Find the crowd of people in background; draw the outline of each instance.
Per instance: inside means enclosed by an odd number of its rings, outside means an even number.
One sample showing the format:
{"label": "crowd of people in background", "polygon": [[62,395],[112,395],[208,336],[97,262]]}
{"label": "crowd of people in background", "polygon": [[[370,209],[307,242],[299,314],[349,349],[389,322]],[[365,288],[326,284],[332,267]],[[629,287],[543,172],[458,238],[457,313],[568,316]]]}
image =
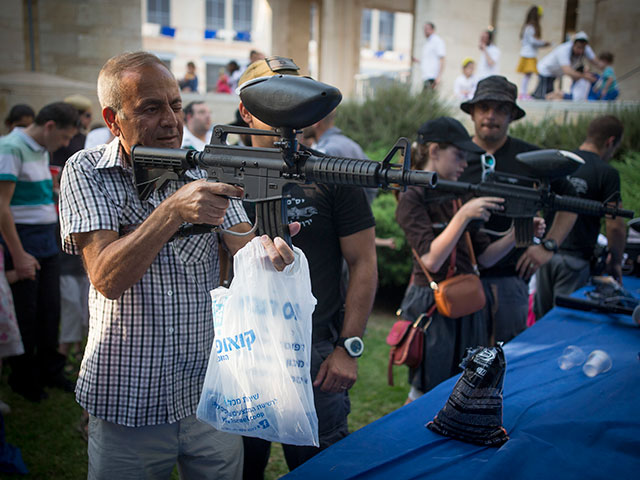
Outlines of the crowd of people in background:
{"label": "crowd of people in background", "polygon": [[[165,475],[177,461],[181,472],[194,476],[220,474],[261,479],[270,454],[270,442],[224,434],[194,419],[213,335],[208,292],[225,280],[224,252],[233,254],[251,238],[212,234],[189,238],[173,248],[166,244],[183,222],[215,224],[239,231],[250,230],[250,218],[239,200],[237,187],[211,182],[183,182],[153,195],[148,204],[139,201],[128,165],[133,144],[202,150],[212,137],[211,109],[200,99],[183,106],[180,92],[199,92],[195,63],[189,62],[186,75],[178,81],[157,57],[145,52],[114,56],[101,70],[97,87],[104,123],[94,124],[91,100],[76,94],[35,111],[26,105],[14,105],[5,121],[8,134],[0,139],[0,359],[8,356],[10,387],[32,403],[47,399],[46,386],[74,392],[85,410],[83,433],[90,439],[89,468],[92,478],[113,478],[114,472],[139,473],[153,463],[154,474]],[[396,218],[416,256],[402,306],[403,315],[413,322],[434,304],[430,276],[440,282],[452,272],[472,273],[479,267],[487,306],[455,320],[433,311],[425,342],[424,363],[410,370],[411,389],[407,401],[413,401],[453,374],[467,347],[507,342],[526,328],[529,311],[528,281],[537,273],[536,315],[541,316],[553,306],[553,296],[584,286],[601,221],[561,211],[534,220],[536,243],[527,248],[515,248],[515,237],[507,218],[499,215],[502,198],[484,197],[463,202],[434,190],[413,186],[399,196]],[[357,380],[357,358],[346,340],[361,341],[376,292],[376,246],[396,247],[392,240],[376,238],[371,203],[377,192],[351,187],[312,185],[291,190],[293,243],[307,254],[317,306],[314,316],[311,367],[321,448],[285,446],[285,457],[291,470],[348,434],[349,390]],[[509,124],[526,116],[517,99],[526,98],[533,73],[539,76],[533,98],[553,99],[555,80],[567,74],[573,79],[572,98],[582,97],[580,81],[589,82],[586,98],[615,99],[618,93],[611,52],[595,55],[582,31],[537,62],[537,49],[548,46],[540,30],[541,7],[531,7],[521,30],[522,47],[517,71],[523,74],[520,97],[517,86],[500,75],[500,54],[491,29],[481,32],[478,58],[466,57],[453,91],[475,127],[471,137],[460,122],[446,116],[424,123],[417,133],[412,167],[437,172],[441,179],[481,182],[483,154],[492,154],[499,173],[525,175],[514,156],[540,148],[508,135]],[[623,125],[611,115],[595,118],[577,153],[586,163],[570,177],[552,183],[553,192],[604,201],[620,190],[619,174],[607,164],[622,141]],[[229,94],[262,75],[299,75],[294,61],[253,51],[246,70],[233,60],[219,74],[215,91]],[[335,111],[305,131],[301,142],[325,154],[367,159],[361,148],[334,125]],[[433,23],[426,22],[420,68],[425,89],[440,89],[447,50]],[[605,220],[610,249],[608,271],[620,281],[625,227],[619,218]],[[273,265],[280,270],[293,261],[293,253],[283,241],[263,239]],[[240,102],[234,124],[271,131]],[[241,144],[273,148],[275,136],[241,136]],[[69,356],[84,357],[77,387],[66,366]],[[162,306],[178,304],[188,325],[183,329]],[[487,232],[464,233],[474,219],[486,222]],[[140,384],[139,379],[151,379],[157,391]],[[148,102],[151,110],[138,111],[138,103]],[[603,74],[589,71],[585,60]],[[10,408],[0,401],[0,413]]]}
{"label": "crowd of people in background", "polygon": [[[597,57],[590,46],[588,35],[584,32],[578,32],[570,39],[554,48],[538,62],[537,58],[539,49],[551,46],[551,43],[542,38],[541,20],[543,13],[543,7],[534,5],[528,10],[520,32],[520,59],[514,71],[523,75],[520,87],[520,99],[558,100],[615,100],[619,94],[615,73],[613,69],[614,54],[610,52],[602,52]],[[453,96],[459,100],[466,100],[472,97],[476,84],[482,79],[492,75],[506,75],[500,63],[501,52],[494,42],[495,31],[492,26],[481,33],[479,43],[479,53],[476,60],[471,54],[461,61],[462,74],[456,77],[453,87]],[[412,61],[419,63],[424,88],[438,89],[442,90],[441,81],[446,61],[446,47],[444,41],[436,32],[436,28],[433,22],[426,22],[423,27],[425,37],[420,58]],[[571,93],[564,93],[555,82],[566,75],[572,79]],[[538,83],[534,91],[530,93],[530,84],[534,74],[538,76]]]}

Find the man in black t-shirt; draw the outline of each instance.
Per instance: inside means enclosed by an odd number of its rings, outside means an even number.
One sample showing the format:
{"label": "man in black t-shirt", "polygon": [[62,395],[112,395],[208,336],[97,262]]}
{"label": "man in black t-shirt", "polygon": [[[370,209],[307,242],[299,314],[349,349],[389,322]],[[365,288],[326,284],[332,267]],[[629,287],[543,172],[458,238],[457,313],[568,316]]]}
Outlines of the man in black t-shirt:
{"label": "man in black t-shirt", "polygon": [[[357,357],[361,354],[362,337],[374,300],[377,283],[377,269],[375,245],[375,222],[363,189],[354,187],[327,185],[307,185],[292,187],[287,203],[289,221],[299,221],[302,230],[292,239],[294,245],[300,248],[308,259],[313,293],[317,303],[313,316],[311,375],[313,380],[314,400],[318,421],[320,448],[304,446],[283,445],[287,466],[292,470],[322,450],[348,435],[347,417],[350,411],[348,392],[357,379]],[[262,479],[269,458],[270,442],[258,438],[244,437],[245,455],[243,479]],[[298,67],[289,59],[270,57],[255,62],[249,66],[239,81],[240,86],[252,79],[275,74],[297,74]],[[272,130],[270,126],[253,116],[241,102],[238,109],[244,121],[253,129]],[[275,136],[252,136],[252,147],[273,148]],[[345,298],[341,293],[341,276],[343,257],[349,268],[349,282]],[[360,345],[357,352],[352,345]]]}
{"label": "man in black t-shirt", "polygon": [[[549,261],[574,224],[577,215],[567,212],[558,212],[542,243],[523,249],[515,249],[492,268],[480,271],[487,298],[488,323],[494,340],[507,342],[525,329],[528,312],[528,281],[538,268]],[[475,130],[473,141],[495,158],[495,171],[504,173],[527,176],[515,157],[519,153],[536,150],[536,146],[507,135],[510,123],[525,116],[525,112],[516,104],[517,87],[503,76],[491,76],[479,81],[473,98],[461,104],[461,109],[471,115]],[[467,159],[468,165],[460,178],[461,182],[478,183],[482,180],[481,155],[470,154]],[[505,232],[512,226],[509,218],[493,214],[490,220],[485,228],[496,233]],[[563,195],[573,195],[575,191],[569,182],[564,179],[551,183],[552,190]],[[526,186],[531,186],[531,182],[522,182]]]}
{"label": "man in black t-shirt", "polygon": [[[560,247],[558,254],[540,268],[536,281],[535,311],[537,319],[545,314],[553,307],[555,295],[571,293],[587,284],[590,274],[590,264],[600,229],[601,217],[580,215],[571,231]],[[616,117],[609,115],[595,118],[589,125],[586,139],[576,152],[586,163],[569,177],[579,196],[600,202],[611,201],[616,202],[620,191],[620,179],[618,171],[607,163],[611,158],[620,144],[623,132],[623,125]],[[610,258],[607,263],[607,271],[619,282],[623,281],[621,264],[625,243],[625,224],[622,218],[606,218],[606,229]]]}

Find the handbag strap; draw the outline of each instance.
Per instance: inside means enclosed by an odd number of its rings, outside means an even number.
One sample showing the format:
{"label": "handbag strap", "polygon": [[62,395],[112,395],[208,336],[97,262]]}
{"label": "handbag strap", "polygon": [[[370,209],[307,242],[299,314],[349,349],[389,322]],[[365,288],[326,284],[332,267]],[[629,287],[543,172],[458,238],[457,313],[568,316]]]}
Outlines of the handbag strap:
{"label": "handbag strap", "polygon": [[[412,325],[408,327],[407,338],[404,343],[404,348],[409,348],[415,334],[418,329],[421,329],[425,333],[433,320],[433,314],[436,308],[436,303],[425,313],[420,315],[416,321]],[[390,386],[394,386],[393,371],[393,365],[394,355],[400,345],[395,345],[390,348],[387,373],[388,379],[388,383]],[[422,328],[420,325],[425,317],[429,319]]]}
{"label": "handbag strap", "polygon": [[[473,247],[469,231],[465,229],[464,235],[466,243],[469,253],[471,263],[475,274],[479,276],[479,271],[476,258]],[[461,205],[461,201],[459,198],[454,201],[460,209]]]}
{"label": "handbag strap", "polygon": [[[430,283],[431,290],[437,290],[438,286],[424,265],[415,248],[412,248],[412,252],[418,263],[418,264]],[[475,255],[469,232],[465,229],[464,235],[468,250],[469,250],[470,259],[475,273],[479,275],[479,272]],[[455,268],[457,245],[457,243],[451,253],[450,258],[449,269],[448,267],[446,278],[452,277],[455,272]],[[459,198],[453,200],[453,214],[456,214],[461,205],[461,201]]]}

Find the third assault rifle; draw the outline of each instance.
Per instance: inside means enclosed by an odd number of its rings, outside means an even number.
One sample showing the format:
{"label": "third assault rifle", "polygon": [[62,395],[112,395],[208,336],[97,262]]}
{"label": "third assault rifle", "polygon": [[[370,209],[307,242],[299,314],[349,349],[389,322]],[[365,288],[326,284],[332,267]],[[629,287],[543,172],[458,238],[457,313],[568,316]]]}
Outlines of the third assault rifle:
{"label": "third assault rifle", "polygon": [[[253,115],[268,125],[278,127],[273,131],[218,125],[214,129],[210,143],[202,151],[135,146],[131,149],[135,179],[140,199],[145,199],[169,180],[187,180],[185,173],[190,169],[198,167],[206,171],[209,180],[244,187],[244,201],[255,202],[257,233],[283,237],[290,245],[286,201],[289,189],[296,184],[317,183],[403,190],[411,184],[431,189],[441,184],[445,190],[462,195],[466,193],[501,197],[505,199],[505,210],[500,213],[517,219],[516,228],[520,231],[528,227],[521,239],[529,235],[532,218],[540,208],[562,209],[584,214],[633,216],[630,212],[583,199],[557,196],[545,188],[537,189],[486,182],[478,185],[439,181],[435,172],[410,170],[410,144],[406,138],[400,138],[382,162],[328,156],[297,145],[296,135],[300,129],[315,123],[331,112],[341,100],[342,96],[336,88],[305,77],[278,75],[258,78],[244,85],[240,93],[243,104]],[[273,148],[258,148],[226,144],[228,134],[265,135],[278,137]],[[177,235],[184,236],[213,231],[216,227],[208,225],[183,226]],[[547,152],[541,162],[537,157],[525,161],[539,166],[543,173],[556,169],[557,165],[549,165]],[[397,152],[401,155],[401,163],[391,163]]]}
{"label": "third assault rifle", "polygon": [[[552,180],[562,178],[574,172],[584,161],[578,155],[562,150],[537,150],[516,155],[516,159],[527,173],[528,177],[521,177],[492,171],[483,175],[483,182],[476,184],[439,180],[436,189],[445,192],[449,192],[457,196],[472,195],[478,197],[489,196],[505,198],[503,209],[497,214],[512,218],[516,237],[516,247],[525,247],[531,244],[533,239],[533,218],[539,210],[558,211],[567,211],[583,215],[605,216],[633,218],[635,212],[617,207],[617,199],[612,199],[616,204],[604,203],[582,198],[558,195],[551,191],[550,184]],[[515,183],[523,180],[535,184],[533,188],[521,186]]]}

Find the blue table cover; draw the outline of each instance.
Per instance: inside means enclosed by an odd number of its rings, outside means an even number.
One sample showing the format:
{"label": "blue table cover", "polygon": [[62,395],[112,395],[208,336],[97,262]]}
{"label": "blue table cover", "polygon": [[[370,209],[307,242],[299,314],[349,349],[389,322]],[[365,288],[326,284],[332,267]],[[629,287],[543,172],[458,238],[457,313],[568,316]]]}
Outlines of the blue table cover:
{"label": "blue table cover", "polygon": [[[507,365],[504,387],[504,425],[510,438],[501,448],[480,447],[441,436],[425,428],[446,402],[458,377],[449,379],[416,401],[351,434],[284,477],[288,479],[378,479],[393,480],[427,478],[432,479],[530,479],[534,480],[563,479],[640,479],[640,328],[634,326],[630,316],[597,314],[556,307],[538,322],[504,347]],[[587,377],[579,366],[563,372],[556,362],[567,345],[577,345],[588,354],[595,349],[605,350],[612,358],[612,370],[592,378]],[[640,278],[625,277],[624,286],[640,299]],[[573,295],[584,298],[584,288]]]}

